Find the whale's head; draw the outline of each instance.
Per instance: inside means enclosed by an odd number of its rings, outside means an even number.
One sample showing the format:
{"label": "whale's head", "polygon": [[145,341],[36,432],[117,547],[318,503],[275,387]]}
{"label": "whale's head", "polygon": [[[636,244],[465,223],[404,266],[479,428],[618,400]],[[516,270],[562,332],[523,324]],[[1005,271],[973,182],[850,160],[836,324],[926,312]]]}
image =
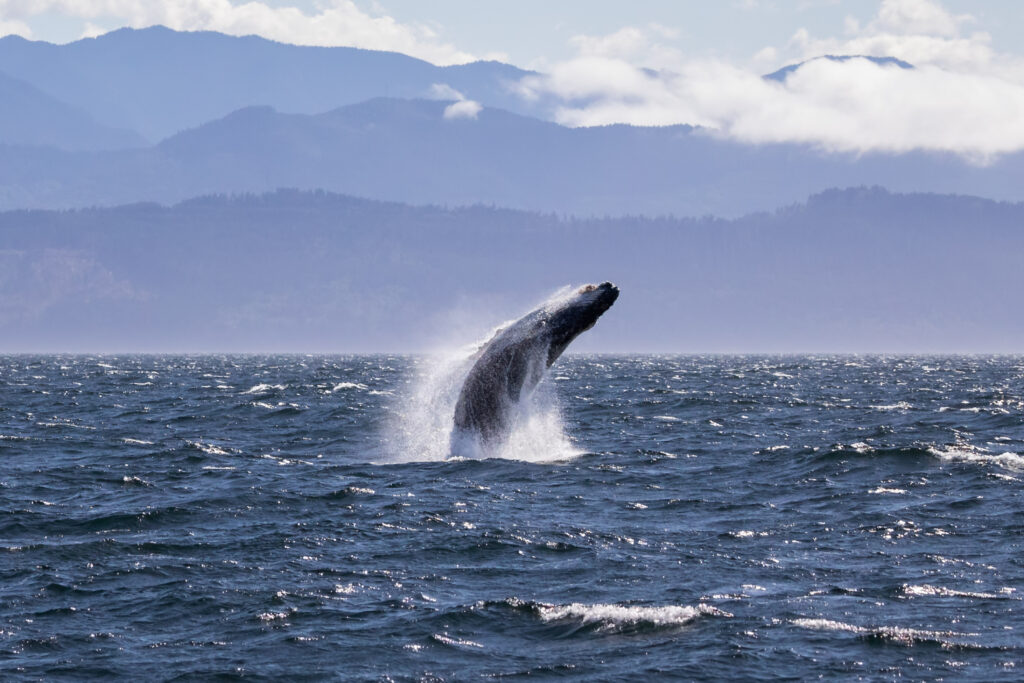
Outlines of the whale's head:
{"label": "whale's head", "polygon": [[578,335],[594,326],[599,317],[612,306],[619,294],[619,289],[609,281],[598,285],[591,284],[583,286],[571,295],[560,301],[549,310],[547,324],[550,335],[550,344],[547,362],[548,367],[562,354],[567,347]]}

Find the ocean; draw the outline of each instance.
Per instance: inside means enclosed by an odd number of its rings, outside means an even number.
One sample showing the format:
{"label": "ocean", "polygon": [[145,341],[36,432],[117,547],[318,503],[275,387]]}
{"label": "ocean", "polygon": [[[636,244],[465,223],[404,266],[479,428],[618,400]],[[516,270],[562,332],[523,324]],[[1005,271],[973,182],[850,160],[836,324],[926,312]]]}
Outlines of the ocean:
{"label": "ocean", "polygon": [[553,367],[504,448],[489,459],[448,459],[453,392],[463,367],[458,360],[408,356],[165,356],[0,355],[0,677],[6,680],[472,680],[483,679],[650,680],[957,679],[977,682],[1024,678],[1024,357],[566,355]]}

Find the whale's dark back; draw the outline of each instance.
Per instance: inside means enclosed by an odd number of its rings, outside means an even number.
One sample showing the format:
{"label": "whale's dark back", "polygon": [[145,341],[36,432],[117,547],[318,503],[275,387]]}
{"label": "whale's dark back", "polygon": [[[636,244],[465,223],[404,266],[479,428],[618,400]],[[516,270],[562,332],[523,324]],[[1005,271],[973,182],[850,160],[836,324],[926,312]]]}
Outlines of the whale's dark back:
{"label": "whale's dark back", "polygon": [[508,434],[515,408],[523,398],[531,393],[543,376],[544,372],[579,334],[593,326],[597,320],[618,298],[618,288],[607,282],[600,285],[589,285],[580,289],[570,298],[543,306],[498,332],[480,351],[463,385],[455,408],[454,423],[457,430],[478,435],[483,444],[492,444],[501,440]]}

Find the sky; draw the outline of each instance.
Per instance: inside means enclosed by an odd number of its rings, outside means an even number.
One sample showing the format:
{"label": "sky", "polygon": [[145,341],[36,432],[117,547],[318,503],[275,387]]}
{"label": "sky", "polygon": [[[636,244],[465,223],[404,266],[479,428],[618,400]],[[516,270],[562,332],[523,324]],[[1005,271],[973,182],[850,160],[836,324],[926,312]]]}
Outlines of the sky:
{"label": "sky", "polygon": [[[1019,0],[741,0],[702,1],[634,0],[628,3],[585,0],[431,0],[0,0],[0,34],[16,33],[39,41],[66,42],[127,26],[166,25],[177,30],[214,30],[232,34],[256,34],[283,42],[316,45],[342,45],[401,52],[442,65],[493,58],[540,72],[511,86],[523,98],[551,98],[558,103],[554,119],[570,127],[626,123],[638,125],[692,124],[744,142],[802,142],[840,153],[899,152],[922,149],[956,153],[981,165],[1024,146],[1024,8]],[[891,56],[914,64],[913,71],[857,60],[841,63],[818,60],[781,83],[765,82],[761,76],[782,66],[827,54]]]}

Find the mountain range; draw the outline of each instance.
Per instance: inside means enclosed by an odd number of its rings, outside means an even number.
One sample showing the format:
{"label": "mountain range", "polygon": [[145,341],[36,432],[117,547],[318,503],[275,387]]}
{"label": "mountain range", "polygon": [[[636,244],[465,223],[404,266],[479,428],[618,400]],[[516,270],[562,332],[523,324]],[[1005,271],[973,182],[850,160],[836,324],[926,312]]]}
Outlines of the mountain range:
{"label": "mountain range", "polygon": [[[443,68],[399,54],[340,48],[304,48],[264,40],[153,28],[56,45],[9,37],[0,39],[0,351],[118,350],[145,351],[212,350],[410,351],[467,342],[566,284],[613,279],[623,290],[614,312],[576,350],[669,351],[1018,351],[1023,328],[1017,304],[1024,278],[1017,262],[1024,248],[1024,153],[1009,154],[982,166],[947,153],[838,154],[799,144],[745,144],[693,126],[568,128],[552,121],[555,103],[516,96],[515,84],[531,72],[491,61]],[[783,81],[803,66],[793,64],[765,78]],[[874,58],[888,68],[914,68],[887,58]]]}
{"label": "mountain range", "polygon": [[[1007,201],[1024,201],[1024,153],[1007,155],[981,166],[954,155],[922,152],[860,155],[831,153],[803,144],[746,144],[691,126],[567,128],[551,121],[553,103],[516,96],[514,84],[531,73],[496,61],[441,67],[400,54],[345,48],[302,47],[208,32],[184,33],[156,27],[142,30],[125,29],[59,46],[8,35],[0,41],[0,150],[0,209],[108,206],[141,201],[173,203],[206,193],[267,192],[280,188],[315,189],[412,204],[487,205],[590,216],[619,215],[739,216],[789,205],[832,187],[878,185],[900,192],[960,193]],[[803,65],[797,64],[765,77],[782,80]],[[889,58],[869,58],[900,69],[912,66]],[[462,106],[451,97],[469,98],[473,106]],[[860,57],[828,56],[822,59],[841,60]]]}
{"label": "mountain range", "polygon": [[483,104],[524,113],[537,113],[537,107],[514,95],[510,86],[530,72],[494,61],[444,67],[397,53],[341,47],[312,47],[283,44],[255,36],[235,37],[213,32],[178,32],[160,26],[143,29],[124,29],[62,45],[10,36],[0,39],[0,72],[29,83],[56,100],[81,110],[110,127],[135,131],[150,144],[252,105],[270,106],[282,112],[316,114],[377,97],[424,98],[432,95],[435,85],[445,85]]}
{"label": "mountain range", "polygon": [[72,207],[150,201],[172,203],[206,193],[265,192],[279,188],[320,189],[377,199],[420,204],[490,204],[519,209],[589,215],[712,215],[731,217],[792,204],[827,188],[877,184],[896,191],[958,192],[1004,200],[1024,200],[1024,154],[1009,155],[988,166],[973,166],[954,156],[919,152],[899,155],[837,155],[793,144],[749,145],[722,139],[703,129],[681,126],[644,128],[623,125],[575,129],[487,107],[471,117],[446,117],[450,101],[378,99],[316,115],[282,114],[268,107],[249,107],[146,148],[96,152],[60,152],[46,148],[8,147],[0,150],[0,209]]}
{"label": "mountain range", "polygon": [[28,82],[0,73],[0,144],[50,147],[72,151],[114,149],[144,146],[145,142],[141,136],[129,130],[120,130],[101,124],[85,111],[65,103],[43,92]]}
{"label": "mountain range", "polygon": [[469,343],[564,285],[612,279],[623,291],[614,309],[573,347],[578,350],[733,352],[860,351],[888,352],[1017,351],[1024,329],[1018,299],[1024,280],[1018,257],[1024,250],[1024,206],[958,196],[891,193],[877,187],[824,192],[799,205],[733,220],[652,218],[576,219],[486,207],[416,207],[318,192],[281,191],[264,195],[198,198],[169,207],[146,203],[98,210],[0,212],[0,351],[421,351]]}

